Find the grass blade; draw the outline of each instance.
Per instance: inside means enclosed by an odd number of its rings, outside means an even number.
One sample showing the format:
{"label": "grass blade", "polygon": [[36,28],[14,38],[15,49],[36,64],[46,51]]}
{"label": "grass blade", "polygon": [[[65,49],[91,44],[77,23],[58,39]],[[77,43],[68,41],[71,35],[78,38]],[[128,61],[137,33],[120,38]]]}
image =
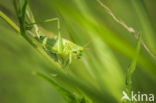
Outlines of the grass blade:
{"label": "grass blade", "polygon": [[48,82],[53,86],[54,86],[59,93],[63,96],[68,103],[89,103],[91,102],[86,102],[85,98],[82,96],[82,97],[75,95],[69,91],[59,85],[52,79],[42,73],[37,73],[39,72],[36,73],[34,74],[42,78]]}
{"label": "grass blade", "polygon": [[20,32],[20,28],[8,17],[1,11],[0,12],[0,17],[6,21],[10,26],[18,32]]}
{"label": "grass blade", "polygon": [[137,60],[138,59],[141,46],[142,34],[140,34],[138,38],[136,49],[136,54],[135,52],[134,58],[130,64],[127,70],[126,75],[126,91],[131,99],[132,84],[132,76],[136,68]]}

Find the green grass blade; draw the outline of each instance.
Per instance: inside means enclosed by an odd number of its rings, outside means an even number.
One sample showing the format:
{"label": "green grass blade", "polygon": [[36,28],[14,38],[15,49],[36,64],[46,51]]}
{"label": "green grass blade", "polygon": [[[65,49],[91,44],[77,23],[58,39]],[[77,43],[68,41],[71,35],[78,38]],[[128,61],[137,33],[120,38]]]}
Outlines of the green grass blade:
{"label": "green grass blade", "polygon": [[142,34],[140,34],[138,38],[136,49],[136,52],[133,59],[128,68],[126,74],[126,90],[129,96],[130,97],[131,97],[132,85],[132,76],[136,68],[137,60],[138,59],[141,46]]}
{"label": "green grass blade", "polygon": [[20,28],[8,17],[1,11],[0,12],[0,17],[6,21],[10,26],[18,32],[20,32]]}
{"label": "green grass blade", "polygon": [[85,98],[82,96],[83,97],[79,96],[79,97],[76,95],[75,95],[61,86],[59,85],[52,79],[42,73],[38,73],[38,72],[34,74],[42,78],[48,82],[53,86],[54,86],[59,93],[63,96],[68,103],[88,103],[90,102],[86,102]]}
{"label": "green grass blade", "polygon": [[60,91],[60,93],[65,99],[66,101],[67,99],[68,103],[72,103],[76,102],[76,100],[74,96],[68,91],[64,88],[59,85],[53,80],[47,76],[42,73],[36,73],[36,75],[42,78],[48,82],[58,90],[59,93]]}

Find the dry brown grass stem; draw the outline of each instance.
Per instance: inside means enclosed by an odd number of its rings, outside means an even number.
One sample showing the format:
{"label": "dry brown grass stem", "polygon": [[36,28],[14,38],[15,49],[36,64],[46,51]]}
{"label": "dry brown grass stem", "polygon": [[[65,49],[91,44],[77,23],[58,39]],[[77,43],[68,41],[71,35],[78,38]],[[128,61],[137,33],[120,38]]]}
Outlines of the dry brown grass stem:
{"label": "dry brown grass stem", "polygon": [[[130,27],[123,22],[123,21],[118,19],[109,7],[104,4],[101,0],[97,0],[97,1],[106,11],[113,19],[115,22],[119,24],[123,27],[131,34],[137,39],[138,39],[138,32],[136,32],[136,30],[132,27]],[[141,43],[142,45],[150,55],[154,58],[155,58],[155,57],[147,46],[142,39]]]}

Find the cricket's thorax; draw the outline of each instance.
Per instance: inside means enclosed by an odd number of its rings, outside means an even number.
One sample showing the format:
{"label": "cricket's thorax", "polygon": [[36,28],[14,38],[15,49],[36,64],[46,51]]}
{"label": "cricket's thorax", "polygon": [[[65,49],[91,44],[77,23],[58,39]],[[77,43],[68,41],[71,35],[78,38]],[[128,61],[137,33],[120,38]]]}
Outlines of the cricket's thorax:
{"label": "cricket's thorax", "polygon": [[58,51],[58,42],[57,37],[53,38],[49,38],[45,36],[43,37],[41,37],[40,40],[45,48],[53,53],[54,53],[66,56],[66,55],[73,54],[71,55],[75,56],[79,58],[81,55],[83,51],[83,47],[79,46],[68,40],[64,39],[63,40],[63,51],[61,52]]}

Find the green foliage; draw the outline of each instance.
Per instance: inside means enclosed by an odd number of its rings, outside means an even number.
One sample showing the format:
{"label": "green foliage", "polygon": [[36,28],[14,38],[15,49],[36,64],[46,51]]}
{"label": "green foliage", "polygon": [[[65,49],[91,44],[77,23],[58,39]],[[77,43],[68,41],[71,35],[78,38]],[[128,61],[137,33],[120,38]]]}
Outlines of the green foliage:
{"label": "green foliage", "polygon": [[82,93],[81,95],[75,94],[74,94],[71,92],[62,87],[60,86],[62,85],[59,85],[52,79],[45,75],[41,73],[35,73],[36,75],[44,79],[54,86],[60,93],[65,99],[68,103],[91,103],[88,101],[86,101],[85,97],[83,97]]}
{"label": "green foliage", "polygon": [[[2,31],[2,35],[0,38],[0,45],[1,67],[6,69],[1,69],[1,78],[5,75],[8,81],[12,79],[12,73],[16,74],[13,81],[20,80],[13,92],[16,96],[8,96],[0,94],[0,98],[2,102],[6,100],[9,101],[3,103],[15,103],[19,102],[26,103],[41,103],[47,99],[47,103],[60,103],[65,102],[57,92],[49,91],[56,89],[68,103],[114,103],[121,102],[122,92],[126,88],[128,93],[132,89],[135,91],[143,91],[148,90],[148,92],[155,93],[156,61],[148,53],[144,48],[140,49],[141,40],[144,40],[150,50],[155,54],[154,43],[154,29],[150,26],[152,25],[149,19],[146,15],[146,9],[140,1],[129,1],[121,0],[108,2],[103,0],[102,2],[112,9],[117,17],[134,28],[140,33],[138,41],[125,30],[117,24],[114,21],[96,1],[97,0],[47,0],[29,1],[30,7],[27,4],[27,12],[25,12],[27,0],[20,0],[20,2],[14,0],[14,4],[18,18],[20,24],[17,24],[16,17],[11,15],[2,9],[5,12],[0,12],[1,17],[18,32],[20,31],[22,35],[33,47],[33,48],[20,37],[13,34],[17,34],[11,30],[7,24],[0,18],[0,30]],[[55,55],[48,52],[43,49],[43,45],[35,38],[37,34],[44,35],[43,34],[56,36],[58,31],[55,23],[50,24],[49,22],[44,23],[36,22],[37,21],[42,21],[48,18],[52,18],[55,17],[60,17],[61,30],[64,40],[69,40],[79,45],[84,45],[90,40],[90,44],[86,47],[84,47],[84,54],[80,60],[73,60],[67,72],[58,64],[58,59]],[[41,80],[34,82],[38,78],[34,76],[30,77],[32,71],[38,72],[36,74],[51,84],[53,88],[49,88],[44,91],[43,88],[47,88],[48,84]],[[27,99],[26,97],[30,97],[31,92],[27,91],[32,87],[32,91],[35,88],[39,90],[43,90],[45,96],[39,96],[42,95],[41,91],[36,93],[36,99],[32,97]],[[2,82],[1,88],[11,88],[8,92],[12,90],[12,87],[3,80],[0,79]],[[24,83],[23,78],[27,78],[33,83]],[[5,5],[14,15],[14,11],[10,7]],[[23,88],[21,93],[18,92],[18,87]],[[20,95],[21,100],[16,100],[19,95]],[[127,70],[127,66],[130,62],[131,59],[131,63]],[[15,72],[20,68],[21,72]],[[156,20],[152,20],[154,25]],[[3,4],[7,1],[2,0]],[[12,2],[7,4],[13,5]],[[139,20],[135,20],[137,16]],[[61,99],[56,98],[60,96]],[[7,99],[11,97],[10,101]],[[54,96],[55,98],[49,99]],[[17,62],[14,60],[17,59]],[[40,85],[43,84],[43,87]],[[11,98],[15,98],[15,100]]]}
{"label": "green foliage", "polygon": [[[131,91],[133,90],[132,87],[132,76],[136,68],[137,60],[138,59],[141,46],[142,36],[142,34],[140,34],[138,38],[136,49],[136,53],[134,54],[134,58],[128,67],[126,74],[126,82],[125,80],[126,89],[125,90],[130,98],[131,98]],[[128,103],[130,103],[130,101],[125,102]]]}

